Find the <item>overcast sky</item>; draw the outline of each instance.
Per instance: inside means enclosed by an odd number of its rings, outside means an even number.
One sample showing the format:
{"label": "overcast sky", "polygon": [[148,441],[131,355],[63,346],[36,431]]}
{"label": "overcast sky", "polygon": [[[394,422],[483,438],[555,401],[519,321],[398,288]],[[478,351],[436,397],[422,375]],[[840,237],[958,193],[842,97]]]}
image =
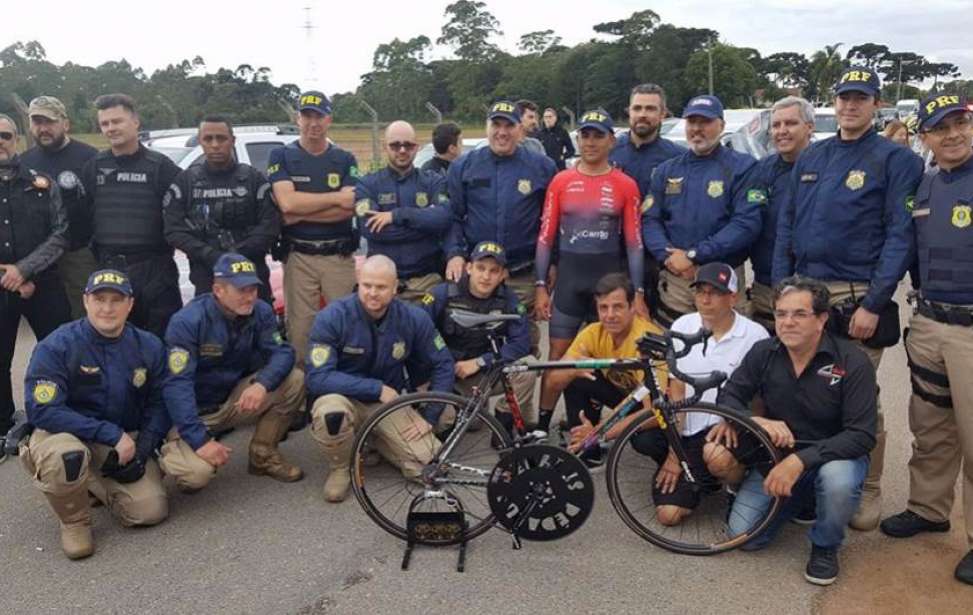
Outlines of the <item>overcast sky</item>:
{"label": "overcast sky", "polygon": [[[149,72],[182,59],[203,56],[209,70],[246,64],[271,67],[273,83],[293,82],[303,87],[315,86],[330,94],[355,89],[360,75],[369,71],[375,47],[396,37],[406,39],[423,33],[434,41],[440,33],[448,0],[326,0],[277,0],[246,2],[168,0],[164,2],[134,2],[91,5],[83,2],[51,3],[49,11],[27,2],[4,2],[1,47],[16,41],[39,40],[54,63],[75,62],[91,66],[123,58]],[[651,7],[666,22],[685,27],[707,27],[718,31],[724,43],[757,48],[763,56],[783,50],[809,54],[829,43],[844,42],[843,50],[864,42],[887,44],[893,51],[915,51],[931,61],[956,63],[967,79],[973,77],[973,45],[968,44],[973,3],[968,0],[926,0],[922,2],[893,0],[683,0],[679,3],[649,3],[642,0],[551,1],[487,0],[488,9],[496,16],[505,35],[497,42],[506,50],[515,52],[517,39],[526,32],[552,28],[569,46],[592,38],[594,23],[625,18],[635,11]],[[303,27],[309,5],[313,29],[308,39]],[[448,57],[450,50],[436,47],[432,57]],[[310,81],[312,61],[316,83]]]}

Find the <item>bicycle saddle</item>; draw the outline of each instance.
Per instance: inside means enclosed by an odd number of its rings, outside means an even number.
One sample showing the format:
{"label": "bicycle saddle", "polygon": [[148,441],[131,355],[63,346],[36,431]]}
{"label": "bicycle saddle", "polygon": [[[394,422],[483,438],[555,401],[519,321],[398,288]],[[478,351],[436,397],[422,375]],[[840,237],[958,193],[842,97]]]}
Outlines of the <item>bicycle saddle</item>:
{"label": "bicycle saddle", "polygon": [[450,311],[450,318],[461,327],[466,328],[470,328],[506,321],[520,320],[521,316],[517,314],[481,314],[474,312],[463,310],[455,309]]}

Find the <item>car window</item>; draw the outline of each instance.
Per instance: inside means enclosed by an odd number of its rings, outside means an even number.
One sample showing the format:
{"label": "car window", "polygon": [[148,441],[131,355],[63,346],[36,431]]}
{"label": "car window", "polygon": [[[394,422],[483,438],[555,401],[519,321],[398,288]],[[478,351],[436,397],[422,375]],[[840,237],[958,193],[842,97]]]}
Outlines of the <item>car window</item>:
{"label": "car window", "polygon": [[246,144],[246,149],[249,159],[249,164],[256,169],[263,172],[267,169],[270,153],[274,150],[282,146],[283,142],[254,142]]}
{"label": "car window", "polygon": [[838,131],[838,128],[836,116],[831,114],[825,115],[815,115],[815,124],[814,131],[817,132],[834,133]]}

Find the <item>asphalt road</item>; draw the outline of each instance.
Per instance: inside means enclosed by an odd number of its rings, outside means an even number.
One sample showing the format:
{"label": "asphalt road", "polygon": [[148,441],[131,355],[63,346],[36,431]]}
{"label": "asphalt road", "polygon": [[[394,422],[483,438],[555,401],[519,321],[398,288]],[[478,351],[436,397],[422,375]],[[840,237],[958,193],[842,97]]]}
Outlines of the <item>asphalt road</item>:
{"label": "asphalt road", "polygon": [[[945,577],[966,548],[959,532],[896,542],[877,533],[850,533],[841,559],[845,573],[833,587],[822,590],[803,581],[808,546],[803,528],[791,524],[768,550],[758,553],[731,553],[705,559],[671,554],[640,540],[623,525],[611,507],[599,473],[595,510],[582,530],[556,543],[529,543],[514,552],[506,535],[494,530],[470,544],[466,573],[455,573],[456,549],[417,549],[410,571],[400,571],[403,544],[372,525],[352,498],[338,505],[324,503],[321,494],[326,465],[306,431],[292,436],[281,448],[309,474],[302,482],[287,485],[246,474],[246,451],[250,430],[244,428],[225,439],[235,450],[230,466],[204,491],[192,497],[172,492],[170,518],[155,528],[125,529],[113,522],[103,507],[94,511],[96,555],[80,562],[69,562],[61,553],[55,518],[14,458],[0,466],[0,609],[8,612],[139,613],[471,613],[738,613],[893,612],[969,613],[973,590],[946,578],[931,586],[917,581],[933,567]],[[900,511],[906,502],[909,438],[906,415],[909,381],[902,346],[886,353],[880,375],[889,439],[884,486],[886,514]],[[33,341],[31,334],[22,328],[14,368],[15,395],[20,399],[23,372]],[[900,583],[874,571],[892,567]]]}

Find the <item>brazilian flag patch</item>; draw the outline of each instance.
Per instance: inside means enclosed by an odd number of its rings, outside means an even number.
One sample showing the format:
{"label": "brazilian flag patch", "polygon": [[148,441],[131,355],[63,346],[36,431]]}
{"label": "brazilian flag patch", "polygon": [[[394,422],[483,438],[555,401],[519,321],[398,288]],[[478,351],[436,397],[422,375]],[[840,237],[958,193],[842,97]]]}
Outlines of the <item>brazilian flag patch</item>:
{"label": "brazilian flag patch", "polygon": [[915,200],[915,195],[908,195],[905,200],[905,205],[906,211],[911,212],[914,210]]}
{"label": "brazilian flag patch", "polygon": [[445,348],[446,344],[444,340],[440,334],[437,334],[434,339],[434,345],[437,350],[441,350]]}
{"label": "brazilian flag patch", "polygon": [[747,193],[747,199],[748,203],[755,204],[763,204],[767,202],[767,195],[766,191],[759,189],[750,189]]}
{"label": "brazilian flag patch", "polygon": [[516,310],[518,314],[522,315],[522,316],[526,314],[527,310],[526,305],[522,303],[518,303]]}

